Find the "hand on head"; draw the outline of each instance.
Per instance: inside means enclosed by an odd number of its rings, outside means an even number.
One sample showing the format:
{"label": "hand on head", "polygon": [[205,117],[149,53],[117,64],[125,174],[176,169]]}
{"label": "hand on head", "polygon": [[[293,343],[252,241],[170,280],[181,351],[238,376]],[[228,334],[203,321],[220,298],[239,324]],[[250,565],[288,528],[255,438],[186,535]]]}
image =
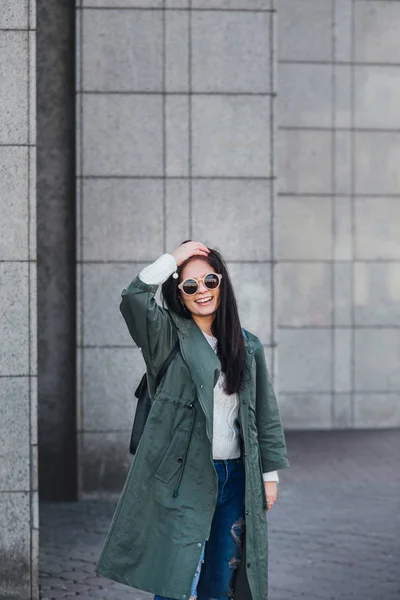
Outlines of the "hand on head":
{"label": "hand on head", "polygon": [[193,241],[189,241],[179,246],[172,254],[176,261],[178,267],[186,260],[192,256],[196,255],[199,256],[208,257],[210,250],[205,245],[200,242]]}

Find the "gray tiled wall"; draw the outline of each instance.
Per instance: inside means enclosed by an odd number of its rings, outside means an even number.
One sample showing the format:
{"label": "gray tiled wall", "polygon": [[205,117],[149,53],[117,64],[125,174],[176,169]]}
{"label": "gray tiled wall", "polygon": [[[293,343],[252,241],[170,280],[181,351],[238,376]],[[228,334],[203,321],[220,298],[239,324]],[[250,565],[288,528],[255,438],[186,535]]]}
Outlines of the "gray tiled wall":
{"label": "gray tiled wall", "polygon": [[[244,325],[260,334],[279,396],[284,425],[288,428],[382,427],[400,425],[398,280],[400,259],[399,230],[399,122],[396,94],[400,61],[400,4],[384,0],[279,0],[277,38],[275,5],[268,0],[83,1],[77,9],[77,81],[78,309],[80,492],[82,496],[120,489],[130,459],[126,450],[133,405],[130,394],[144,366],[118,312],[120,292],[141,268],[188,237],[199,238],[224,251],[235,283]],[[277,200],[275,175],[279,175]]]}
{"label": "gray tiled wall", "polygon": [[280,0],[278,36],[278,151],[279,157],[276,237],[277,241],[277,304],[280,401],[284,425],[289,428],[383,427],[400,425],[400,347],[399,343],[400,255],[400,145],[398,99],[400,80],[400,3],[386,0]]}
{"label": "gray tiled wall", "polygon": [[120,490],[130,459],[127,449],[134,408],[133,390],[145,366],[129,335],[119,311],[120,293],[142,267],[190,237],[220,248],[227,259],[236,288],[244,326],[259,333],[264,344],[271,372],[275,370],[273,235],[274,182],[275,62],[275,12],[272,0],[175,0],[161,1],[83,0],[77,9],[77,93],[78,297],[78,368],[80,496]]}
{"label": "gray tiled wall", "polygon": [[0,494],[0,597],[24,599],[38,599],[38,526],[37,445],[37,376],[36,331],[36,156],[35,47],[35,0],[7,0],[2,3],[0,14],[0,196],[1,209],[0,230]]}

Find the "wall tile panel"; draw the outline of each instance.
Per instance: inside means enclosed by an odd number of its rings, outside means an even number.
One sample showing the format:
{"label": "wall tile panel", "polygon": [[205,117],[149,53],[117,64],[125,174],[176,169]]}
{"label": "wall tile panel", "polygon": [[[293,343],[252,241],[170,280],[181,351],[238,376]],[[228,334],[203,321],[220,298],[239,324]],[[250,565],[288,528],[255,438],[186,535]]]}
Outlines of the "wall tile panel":
{"label": "wall tile panel", "polygon": [[163,70],[162,63],[162,11],[93,10],[83,12],[83,85],[85,91],[161,91]]}
{"label": "wall tile panel", "polygon": [[83,174],[94,176],[161,176],[163,171],[162,150],[162,98],[157,96],[108,94],[85,95],[83,99]]}

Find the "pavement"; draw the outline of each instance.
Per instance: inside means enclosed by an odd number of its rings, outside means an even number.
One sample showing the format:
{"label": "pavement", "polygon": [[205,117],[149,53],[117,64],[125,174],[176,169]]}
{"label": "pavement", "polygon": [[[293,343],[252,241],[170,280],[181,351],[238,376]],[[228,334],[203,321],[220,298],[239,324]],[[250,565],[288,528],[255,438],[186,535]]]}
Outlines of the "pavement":
{"label": "pavement", "polygon": [[[269,529],[269,600],[400,600],[400,429],[360,430],[286,432],[286,438],[291,468],[281,471],[277,502],[267,514]],[[42,600],[65,598],[120,600],[152,600],[152,595],[98,576],[93,572],[116,504],[115,500],[83,500],[75,503],[40,503],[40,591]]]}

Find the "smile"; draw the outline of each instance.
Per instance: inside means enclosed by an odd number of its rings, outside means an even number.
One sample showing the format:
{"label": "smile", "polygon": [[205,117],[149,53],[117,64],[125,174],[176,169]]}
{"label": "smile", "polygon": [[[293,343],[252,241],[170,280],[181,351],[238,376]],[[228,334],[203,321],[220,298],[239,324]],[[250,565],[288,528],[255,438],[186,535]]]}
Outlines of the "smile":
{"label": "smile", "polygon": [[209,297],[200,299],[195,301],[197,303],[203,304],[207,304],[211,302],[213,298],[212,296]]}

